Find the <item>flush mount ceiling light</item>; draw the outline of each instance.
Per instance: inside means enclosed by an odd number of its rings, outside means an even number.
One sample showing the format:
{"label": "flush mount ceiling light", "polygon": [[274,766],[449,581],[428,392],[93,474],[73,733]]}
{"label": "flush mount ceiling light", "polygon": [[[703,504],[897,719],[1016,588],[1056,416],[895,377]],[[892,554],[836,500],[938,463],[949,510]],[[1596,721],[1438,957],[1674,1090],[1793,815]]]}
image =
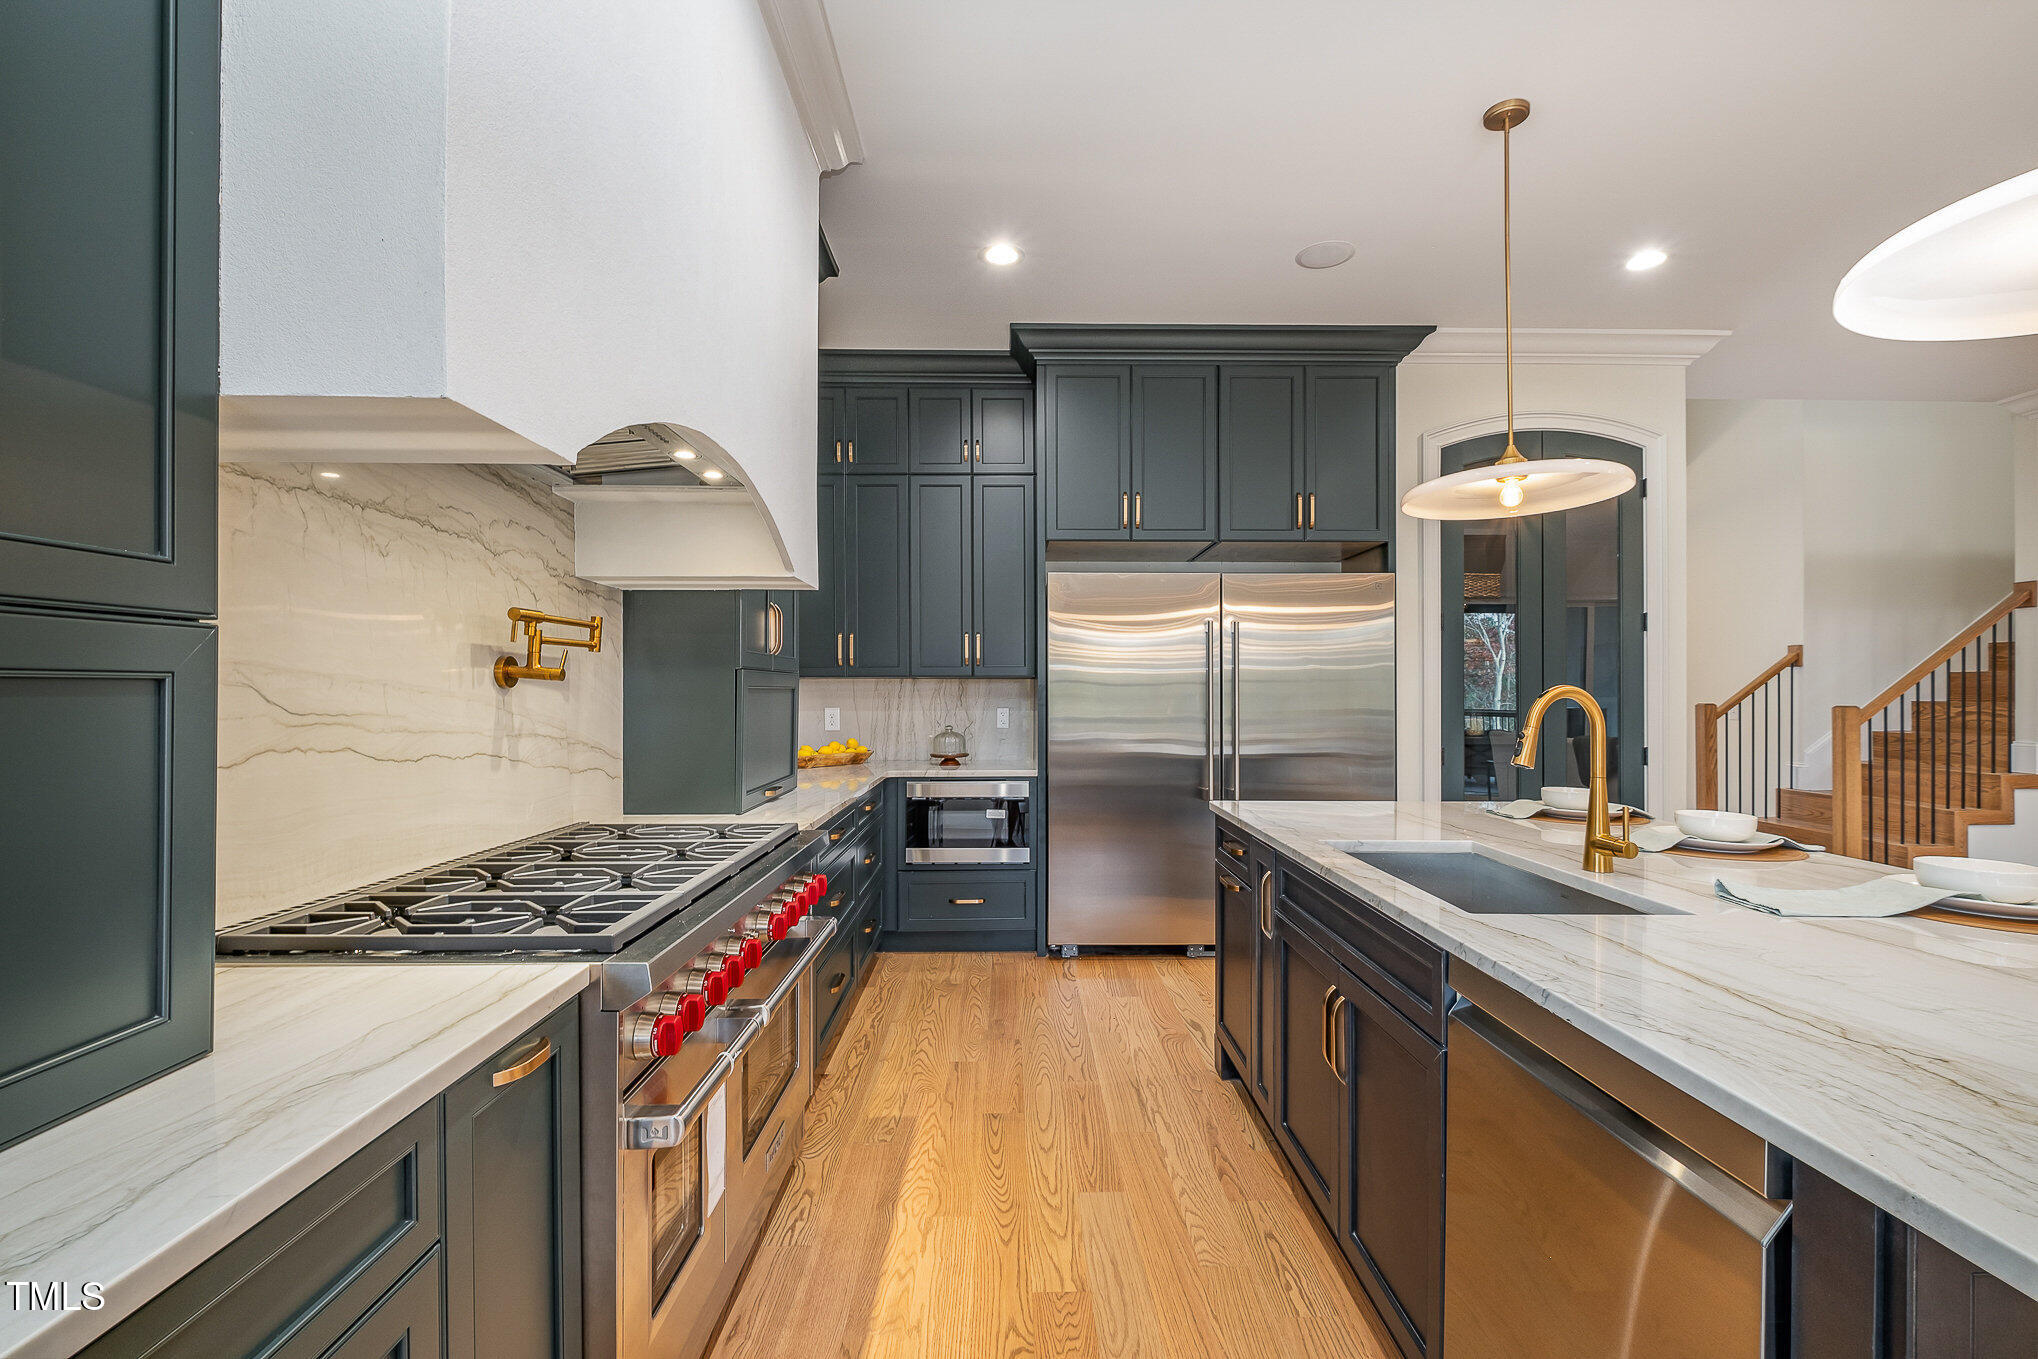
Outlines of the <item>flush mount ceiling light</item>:
{"label": "flush mount ceiling light", "polygon": [[1667,261],[1667,253],[1658,248],[1648,247],[1636,251],[1626,260],[1625,267],[1628,271],[1639,272],[1655,269]]}
{"label": "flush mount ceiling light", "polygon": [[1833,315],[1847,329],[1878,338],[1930,341],[2002,338],[2038,333],[2038,169],[1990,187],[1935,212],[1879,244],[1846,273],[1834,294]]}
{"label": "flush mount ceiling light", "polygon": [[1022,253],[1014,246],[1007,242],[998,242],[985,247],[981,254],[985,262],[995,266],[1009,266],[1018,262],[1022,257]]}
{"label": "flush mount ceiling light", "polygon": [[1297,252],[1294,258],[1299,266],[1309,269],[1326,269],[1335,267],[1348,261],[1356,254],[1353,242],[1341,240],[1326,240],[1307,245]]}
{"label": "flush mount ceiling light", "polygon": [[1617,497],[1635,485],[1635,473],[1623,464],[1608,460],[1575,458],[1527,460],[1515,447],[1512,323],[1511,222],[1511,131],[1528,118],[1529,103],[1513,98],[1490,107],[1483,116],[1483,127],[1503,134],[1503,235],[1507,443],[1504,454],[1495,463],[1448,474],[1419,484],[1402,497],[1401,509],[1414,518],[1438,520],[1476,520],[1546,513],[1578,507]]}

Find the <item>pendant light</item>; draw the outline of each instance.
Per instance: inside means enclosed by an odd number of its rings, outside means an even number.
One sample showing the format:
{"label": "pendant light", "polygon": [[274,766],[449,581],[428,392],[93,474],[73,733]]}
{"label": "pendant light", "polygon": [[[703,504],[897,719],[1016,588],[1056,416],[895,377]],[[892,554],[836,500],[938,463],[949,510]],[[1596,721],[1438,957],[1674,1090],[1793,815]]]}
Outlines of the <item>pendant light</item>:
{"label": "pendant light", "polygon": [[1569,509],[1610,499],[1626,492],[1635,484],[1635,473],[1624,464],[1608,460],[1580,458],[1527,460],[1515,447],[1512,323],[1511,215],[1511,131],[1525,121],[1530,111],[1528,101],[1513,98],[1490,107],[1483,116],[1483,127],[1503,135],[1503,246],[1505,299],[1505,359],[1508,438],[1505,452],[1495,463],[1448,474],[1416,485],[1401,500],[1402,511],[1415,518],[1437,520],[1477,520],[1525,516]]}

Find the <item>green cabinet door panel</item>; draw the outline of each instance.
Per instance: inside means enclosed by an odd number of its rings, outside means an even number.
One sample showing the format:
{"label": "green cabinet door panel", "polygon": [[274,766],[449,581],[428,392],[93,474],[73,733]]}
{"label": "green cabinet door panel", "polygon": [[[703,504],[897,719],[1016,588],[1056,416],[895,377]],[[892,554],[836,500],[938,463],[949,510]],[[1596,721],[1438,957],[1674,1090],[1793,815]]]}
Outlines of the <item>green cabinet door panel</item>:
{"label": "green cabinet door panel", "polygon": [[214,816],[217,645],[210,626],[0,611],[0,855],[8,865],[8,887],[0,896],[0,983],[7,1019],[0,1027],[0,1146],[204,1053],[212,1040]]}
{"label": "green cabinet door panel", "polygon": [[979,388],[972,391],[975,469],[979,473],[1020,473],[1033,471],[1035,466],[1034,396],[1031,390],[1010,388]]}
{"label": "green cabinet door panel", "polygon": [[0,4],[0,184],[0,272],[0,597],[149,614],[204,617],[216,609],[218,89],[219,15],[217,1]]}
{"label": "green cabinet door panel", "polygon": [[968,471],[973,465],[973,457],[970,391],[959,387],[910,388],[909,395],[909,447],[912,472],[943,472]]}
{"label": "green cabinet door panel", "polygon": [[1307,374],[1307,471],[1304,479],[1308,496],[1306,532],[1310,538],[1346,541],[1383,539],[1389,536],[1393,498],[1392,451],[1394,438],[1389,382],[1382,374],[1312,365]]}
{"label": "green cabinet door panel", "polygon": [[1304,413],[1305,370],[1297,365],[1225,365],[1222,371],[1219,444],[1222,475],[1222,537],[1228,540],[1294,540],[1303,537]]}
{"label": "green cabinet door panel", "polygon": [[840,471],[846,466],[847,412],[847,394],[843,389],[823,387],[819,394],[817,426],[817,465],[822,474]]}
{"label": "green cabinet door panel", "polygon": [[1220,864],[1214,869],[1217,970],[1216,1027],[1243,1079],[1250,1081],[1255,1047],[1259,915],[1257,894],[1241,877]]}
{"label": "green cabinet door panel", "polygon": [[1035,662],[1039,546],[1036,525],[1033,476],[980,476],[973,478],[973,559],[971,573],[975,638],[973,674],[989,677],[1031,677]]}
{"label": "green cabinet door panel", "polygon": [[1217,369],[1211,365],[1139,365],[1132,370],[1133,398],[1132,471],[1132,538],[1153,540],[1214,540],[1218,533],[1217,494]]}
{"label": "green cabinet door panel", "polygon": [[1345,1126],[1346,1086],[1326,1054],[1335,1003],[1341,993],[1339,968],[1278,909],[1273,933],[1276,1035],[1273,1092],[1275,1131],[1303,1187],[1327,1223],[1336,1223],[1346,1149]]}
{"label": "green cabinet door panel", "polygon": [[847,415],[844,470],[850,473],[903,473],[909,469],[909,424],[907,388],[851,387],[845,389]]}
{"label": "green cabinet door panel", "polygon": [[902,676],[910,674],[910,529],[909,480],[903,476],[859,476],[849,478],[846,510],[847,674],[858,676]]}
{"label": "green cabinet door panel", "polygon": [[[349,1332],[337,1346],[317,1357],[321,1359],[428,1359],[443,1352],[442,1292],[443,1256],[436,1250]],[[295,1350],[280,1352],[273,1359],[294,1359]],[[311,1351],[306,1351],[303,1359],[311,1359]]]}
{"label": "green cabinet door panel", "polygon": [[916,476],[911,479],[912,512],[911,595],[912,639],[911,671],[919,676],[971,674],[974,649],[971,519],[972,503],[970,476]]}
{"label": "green cabinet door panel", "polygon": [[745,670],[738,672],[736,725],[740,736],[741,807],[744,811],[787,793],[796,783],[797,676],[780,671]]}
{"label": "green cabinet door panel", "polygon": [[1130,497],[1132,473],[1132,372],[1128,365],[1072,365],[1065,368],[1042,368],[1039,385],[1046,500],[1046,536],[1051,539],[1109,539],[1130,537]]}
{"label": "green cabinet door panel", "polygon": [[796,611],[798,672],[805,675],[838,675],[846,672],[845,637],[845,512],[847,483],[844,477],[831,471],[820,476],[816,502],[818,562],[818,588],[800,593]]}
{"label": "green cabinet door panel", "polygon": [[449,1359],[577,1359],[582,1349],[580,1218],[581,1149],[578,1014],[571,1003],[458,1082],[445,1095],[447,1339]]}

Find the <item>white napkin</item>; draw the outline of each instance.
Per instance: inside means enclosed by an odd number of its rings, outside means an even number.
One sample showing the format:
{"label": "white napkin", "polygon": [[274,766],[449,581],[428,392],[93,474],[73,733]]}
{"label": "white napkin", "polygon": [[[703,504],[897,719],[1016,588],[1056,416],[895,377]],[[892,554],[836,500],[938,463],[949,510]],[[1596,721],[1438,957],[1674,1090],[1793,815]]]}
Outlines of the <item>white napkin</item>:
{"label": "white napkin", "polygon": [[1484,809],[1492,814],[1514,820],[1523,820],[1528,819],[1545,810],[1546,804],[1536,799],[1522,799],[1503,804],[1487,804]]}
{"label": "white napkin", "polygon": [[1796,917],[1877,918],[1903,915],[1945,899],[1954,894],[1890,876],[1842,888],[1814,889],[1782,889],[1743,880],[1716,879],[1715,894],[1725,901],[1772,915]]}
{"label": "white napkin", "polygon": [[[1635,828],[1631,836],[1641,849],[1648,852],[1663,852],[1676,847],[1692,838],[1673,823],[1652,823]],[[1786,847],[1814,853],[1823,853],[1827,847],[1778,836],[1758,837],[1765,848]]]}

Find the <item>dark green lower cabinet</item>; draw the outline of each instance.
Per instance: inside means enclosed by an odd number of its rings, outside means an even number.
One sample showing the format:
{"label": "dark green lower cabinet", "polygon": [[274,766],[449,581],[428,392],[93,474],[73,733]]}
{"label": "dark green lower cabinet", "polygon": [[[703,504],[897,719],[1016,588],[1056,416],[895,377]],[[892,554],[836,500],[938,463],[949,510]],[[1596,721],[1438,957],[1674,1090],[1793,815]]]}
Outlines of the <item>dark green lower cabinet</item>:
{"label": "dark green lower cabinet", "polygon": [[574,1359],[581,1354],[579,1048],[577,1014],[569,1006],[461,1080],[445,1095],[447,1334],[449,1359]]}
{"label": "dark green lower cabinet", "polygon": [[421,1262],[394,1292],[387,1296],[321,1359],[427,1359],[444,1353],[444,1333],[441,1302],[443,1258],[436,1249]]}
{"label": "dark green lower cabinet", "polygon": [[889,948],[910,951],[1034,951],[1035,877],[1029,869],[962,868],[944,869],[908,867],[899,871],[896,912],[887,931]]}
{"label": "dark green lower cabinet", "polygon": [[1220,862],[1215,870],[1216,890],[1216,1033],[1239,1077],[1250,1081],[1254,1064],[1255,1028],[1254,1014],[1257,1003],[1258,935],[1258,896],[1243,879]]}

